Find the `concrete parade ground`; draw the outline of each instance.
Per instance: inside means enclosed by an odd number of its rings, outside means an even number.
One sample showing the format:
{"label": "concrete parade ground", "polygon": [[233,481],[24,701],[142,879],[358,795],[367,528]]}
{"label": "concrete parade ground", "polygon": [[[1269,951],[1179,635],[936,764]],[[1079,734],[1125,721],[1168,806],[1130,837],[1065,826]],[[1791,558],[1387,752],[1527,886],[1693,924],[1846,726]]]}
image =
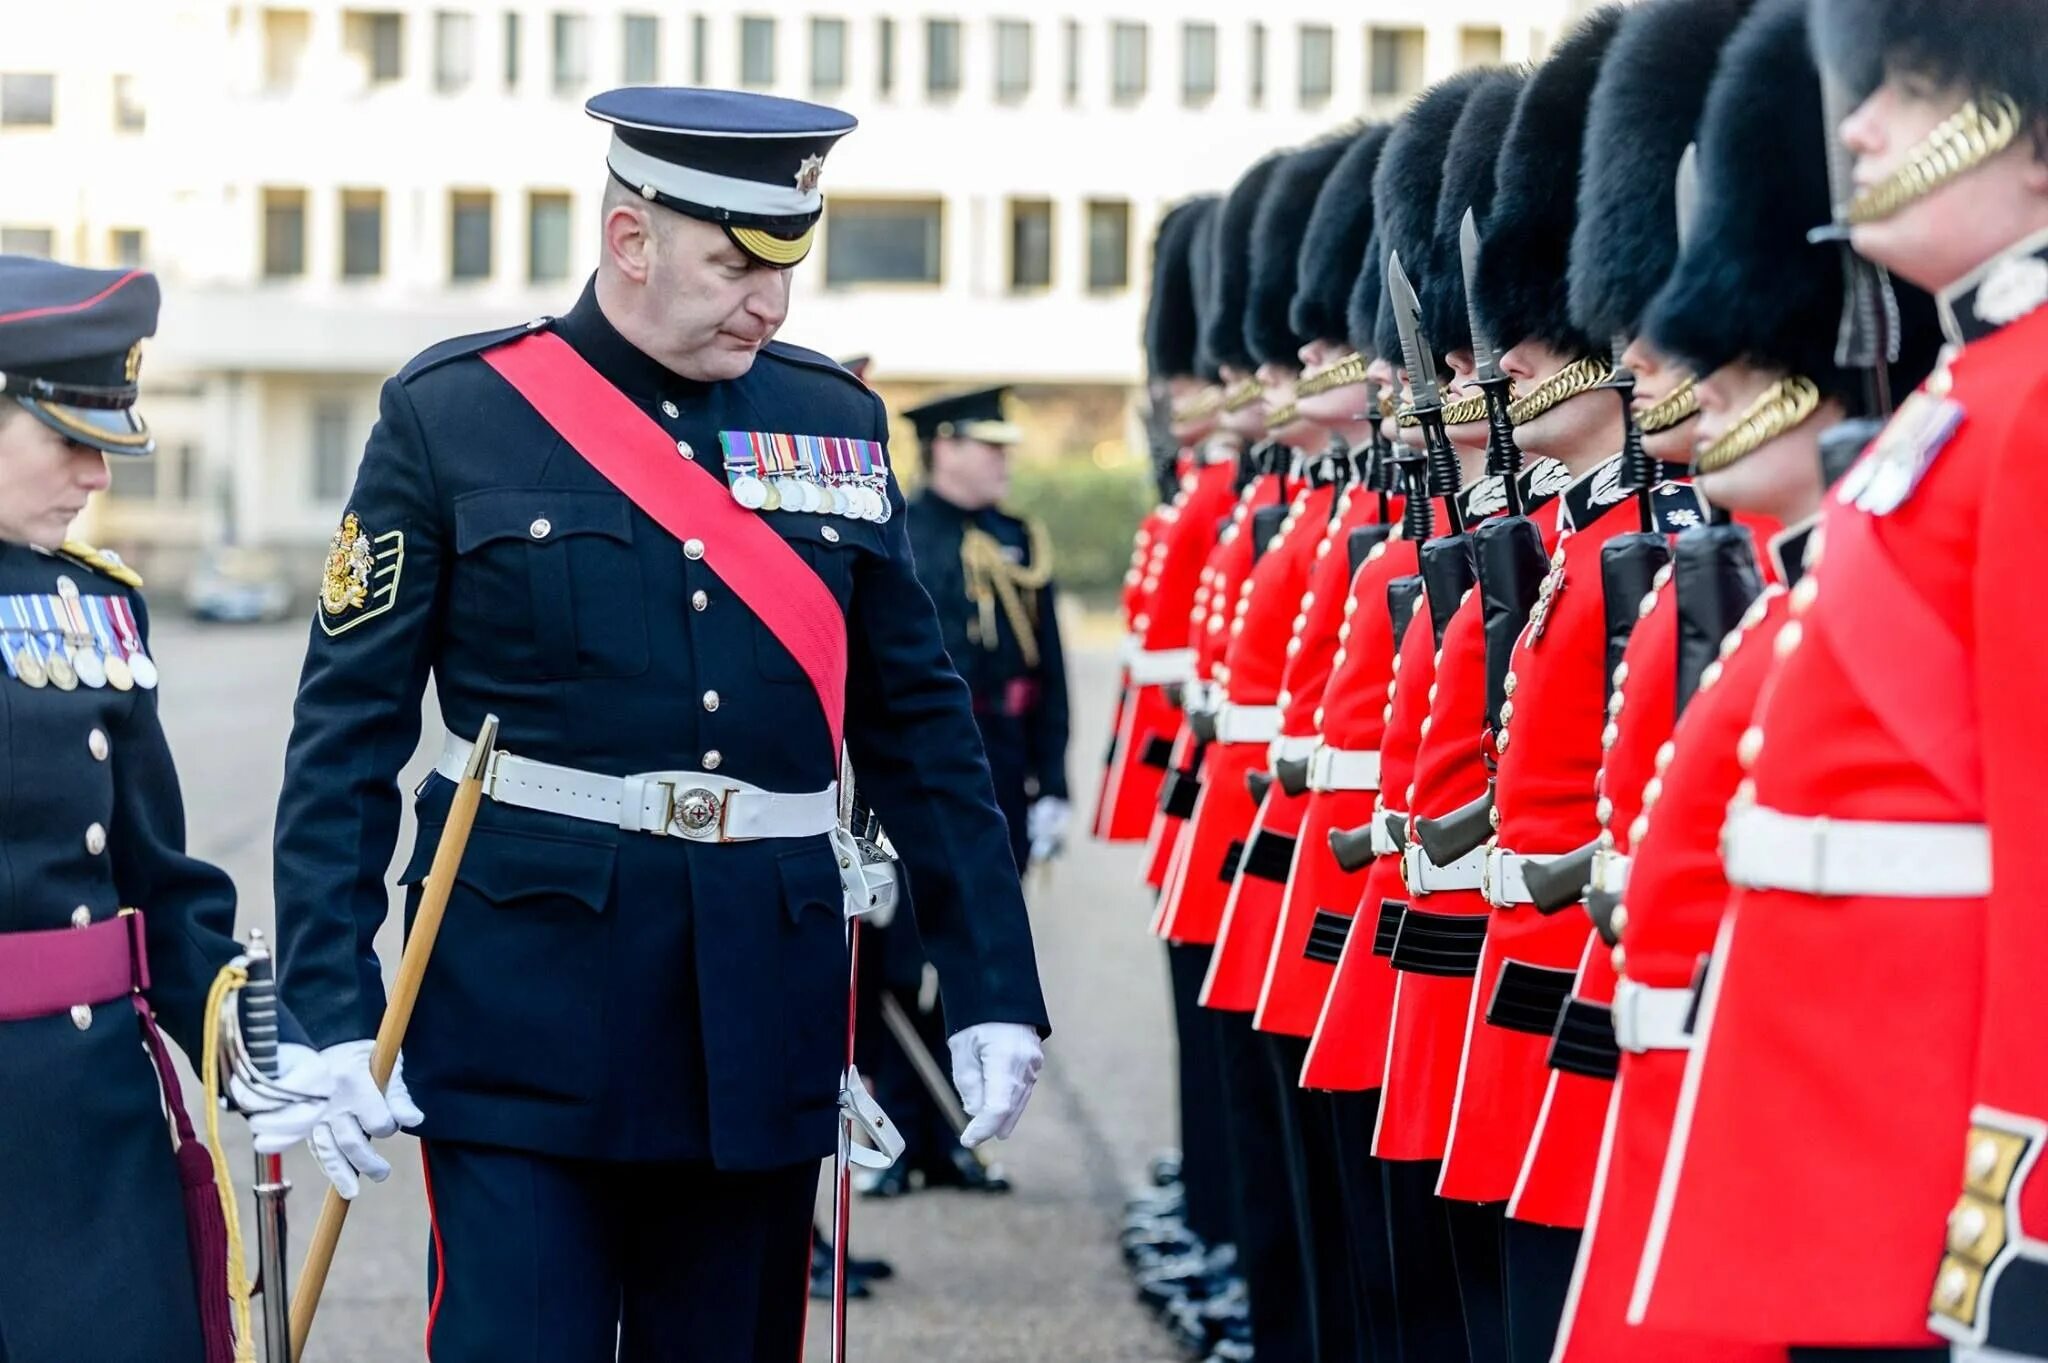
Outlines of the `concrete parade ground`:
{"label": "concrete parade ground", "polygon": [[[1029,887],[1037,947],[1055,1032],[1033,1104],[1016,1137],[996,1151],[1017,1191],[1006,1197],[931,1191],[888,1202],[856,1200],[852,1241],[857,1254],[892,1259],[898,1275],[850,1309],[850,1358],[1017,1362],[1059,1359],[1087,1363],[1165,1363],[1178,1353],[1134,1300],[1115,1245],[1126,1186],[1152,1150],[1172,1140],[1172,1039],[1163,955],[1143,931],[1146,909],[1136,848],[1105,848],[1078,836],[1066,859]],[[241,888],[241,932],[271,924],[271,833],[305,625],[209,628],[176,621],[167,612],[156,628],[164,720],[181,768],[193,851],[226,866]],[[422,1357],[428,1228],[417,1147],[409,1137],[383,1143],[395,1175],[357,1199],[304,1363],[388,1363]],[[1106,642],[1082,633],[1069,652],[1075,723],[1070,758],[1078,829],[1090,811],[1108,720],[1113,655]],[[296,1265],[326,1184],[302,1149],[288,1158]],[[237,1122],[229,1122],[230,1156],[249,1232],[246,1140]],[[827,1314],[814,1306],[807,1358],[827,1358]],[[388,974],[400,955],[395,911],[378,944]],[[428,767],[418,754],[400,782],[409,791]],[[429,713],[423,743],[439,744],[438,720]],[[398,850],[412,843],[409,819]]]}

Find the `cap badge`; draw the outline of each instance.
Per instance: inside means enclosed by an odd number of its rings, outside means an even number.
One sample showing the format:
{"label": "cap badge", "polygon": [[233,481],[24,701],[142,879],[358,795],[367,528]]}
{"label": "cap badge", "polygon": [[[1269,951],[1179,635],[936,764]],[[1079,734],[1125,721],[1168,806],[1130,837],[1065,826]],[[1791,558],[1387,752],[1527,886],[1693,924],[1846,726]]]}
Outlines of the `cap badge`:
{"label": "cap badge", "polygon": [[796,186],[800,192],[807,194],[815,191],[819,185],[825,158],[817,153],[804,158],[797,170],[795,176]]}
{"label": "cap badge", "polygon": [[128,350],[124,366],[124,382],[133,384],[137,379],[141,360],[142,342],[138,341]]}

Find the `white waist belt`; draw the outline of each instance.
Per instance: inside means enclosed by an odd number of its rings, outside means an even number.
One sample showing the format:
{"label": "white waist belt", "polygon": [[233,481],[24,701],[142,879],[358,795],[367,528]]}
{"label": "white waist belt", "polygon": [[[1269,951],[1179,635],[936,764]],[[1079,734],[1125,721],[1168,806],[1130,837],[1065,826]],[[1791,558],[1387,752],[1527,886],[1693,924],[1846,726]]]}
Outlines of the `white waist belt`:
{"label": "white waist belt", "polygon": [[1499,908],[1533,903],[1533,896],[1526,883],[1525,870],[1529,865],[1541,865],[1556,859],[1554,854],[1520,854],[1497,847],[1486,849],[1484,891],[1489,902]]}
{"label": "white waist belt", "polygon": [[1271,739],[1268,750],[1269,765],[1276,765],[1282,761],[1299,761],[1312,758],[1319,742],[1315,735],[1282,735]]}
{"label": "white waist belt", "polygon": [[1990,834],[1985,825],[1848,821],[1790,815],[1751,804],[1731,812],[1723,829],[1722,854],[1729,882],[1753,888],[1788,890],[1818,896],[1863,896],[1893,898],[1970,898],[1988,896],[1992,886]]}
{"label": "white waist belt", "polygon": [[1625,978],[1617,982],[1612,1011],[1614,1030],[1619,1047],[1636,1055],[1655,1050],[1686,1050],[1692,1047],[1692,1036],[1686,1027],[1694,1005],[1695,995],[1691,988],[1653,988]]}
{"label": "white waist belt", "polygon": [[1403,849],[1404,877],[1408,889],[1416,894],[1442,891],[1480,889],[1488,851],[1484,846],[1477,848],[1445,866],[1438,866],[1430,860],[1423,848],[1418,843],[1410,843]]}
{"label": "white waist belt", "polygon": [[1278,736],[1282,717],[1279,707],[1274,705],[1247,706],[1223,701],[1216,709],[1216,740],[1223,743],[1269,743]]}
{"label": "white waist belt", "polygon": [[[707,842],[803,837],[831,833],[837,826],[837,782],[820,791],[798,794],[768,792],[741,781],[702,772],[651,772],[621,777],[605,776],[517,757],[501,750],[493,752],[484,772],[483,788],[485,796],[499,803],[613,825],[626,830]],[[446,739],[436,769],[451,780],[459,781],[468,763],[473,744],[451,734]]]}
{"label": "white waist belt", "polygon": [[1183,711],[1189,714],[1205,714],[1214,712],[1218,708],[1221,692],[1217,682],[1190,679],[1185,685],[1183,693]]}
{"label": "white waist belt", "polygon": [[1618,897],[1623,893],[1628,882],[1631,860],[1629,856],[1613,851],[1604,849],[1595,853],[1589,883],[1590,890]]}
{"label": "white waist belt", "polygon": [[[1380,788],[1381,757],[1379,750],[1343,750],[1319,745],[1310,755],[1308,781],[1311,791],[1376,790]],[[1395,850],[1389,845],[1387,852]]]}
{"label": "white waist belt", "polygon": [[1389,821],[1397,819],[1405,826],[1409,818],[1406,811],[1376,810],[1372,821],[1371,846],[1375,856],[1392,855],[1403,851],[1402,845],[1396,842],[1388,827]]}
{"label": "white waist belt", "polygon": [[1146,686],[1188,681],[1192,676],[1195,663],[1195,650],[1191,648],[1144,650],[1140,648],[1132,650],[1127,659],[1130,680],[1134,685]]}

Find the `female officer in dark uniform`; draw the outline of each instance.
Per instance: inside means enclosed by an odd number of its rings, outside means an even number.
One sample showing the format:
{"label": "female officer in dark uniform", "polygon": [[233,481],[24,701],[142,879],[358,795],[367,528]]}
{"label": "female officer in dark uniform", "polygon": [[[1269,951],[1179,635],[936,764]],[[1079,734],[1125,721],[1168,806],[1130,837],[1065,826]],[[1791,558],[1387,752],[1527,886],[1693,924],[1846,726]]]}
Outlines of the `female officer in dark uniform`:
{"label": "female officer in dark uniform", "polygon": [[[179,785],[157,712],[158,675],[137,576],[111,555],[64,538],[66,528],[109,477],[104,455],[149,455],[154,441],[132,408],[140,339],[154,332],[160,294],[146,272],[88,270],[0,255],[0,763],[0,1146],[0,1363],[194,1363],[219,1357],[220,1330],[202,1330],[200,1299],[224,1300],[226,1281],[218,1238],[191,1240],[185,1204],[215,1197],[200,1149],[174,1150],[192,1138],[157,1024],[195,1059],[201,1054],[204,1001],[217,972],[234,958],[234,888],[223,871],[187,855]],[[283,1144],[310,1131],[317,1107],[306,1102],[258,1119]]]}

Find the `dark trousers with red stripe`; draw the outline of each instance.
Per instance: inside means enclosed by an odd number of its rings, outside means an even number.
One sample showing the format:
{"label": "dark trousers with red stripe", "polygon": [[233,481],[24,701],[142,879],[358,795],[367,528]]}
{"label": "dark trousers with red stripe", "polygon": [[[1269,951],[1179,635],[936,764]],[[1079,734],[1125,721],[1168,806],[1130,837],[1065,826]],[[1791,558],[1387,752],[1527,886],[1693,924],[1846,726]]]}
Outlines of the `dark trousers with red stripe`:
{"label": "dark trousers with red stripe", "polygon": [[509,1150],[438,1141],[424,1144],[431,1225],[427,1358],[436,1363],[799,1363],[803,1349],[813,1209],[819,1165],[759,1172],[719,1171],[705,1163],[614,1163],[568,1160]]}

